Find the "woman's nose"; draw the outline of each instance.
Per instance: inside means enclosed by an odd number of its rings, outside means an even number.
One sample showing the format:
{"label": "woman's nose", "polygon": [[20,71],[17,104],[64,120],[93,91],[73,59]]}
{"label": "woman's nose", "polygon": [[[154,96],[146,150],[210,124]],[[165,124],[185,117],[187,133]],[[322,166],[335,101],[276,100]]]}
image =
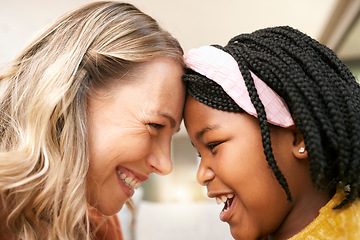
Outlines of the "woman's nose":
{"label": "woman's nose", "polygon": [[214,171],[213,171],[207,163],[203,160],[201,160],[197,173],[197,180],[202,186],[206,186],[210,181],[214,179],[215,175]]}
{"label": "woman's nose", "polygon": [[171,159],[171,143],[169,142],[167,143],[163,143],[153,144],[153,150],[151,154],[147,157],[147,164],[151,171],[157,174],[162,175],[166,175],[172,172],[173,166]]}

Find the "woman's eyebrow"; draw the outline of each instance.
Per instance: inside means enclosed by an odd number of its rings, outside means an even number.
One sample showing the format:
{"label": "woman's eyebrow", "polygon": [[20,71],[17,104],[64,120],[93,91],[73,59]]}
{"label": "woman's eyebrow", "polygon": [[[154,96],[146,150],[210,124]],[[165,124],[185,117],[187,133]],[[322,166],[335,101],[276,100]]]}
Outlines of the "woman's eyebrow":
{"label": "woman's eyebrow", "polygon": [[[170,123],[171,128],[175,128],[176,126],[176,122],[173,117],[169,115],[170,114],[164,112],[161,112],[157,114],[161,116],[162,116],[168,119]],[[179,128],[178,132],[180,130],[180,126]]]}

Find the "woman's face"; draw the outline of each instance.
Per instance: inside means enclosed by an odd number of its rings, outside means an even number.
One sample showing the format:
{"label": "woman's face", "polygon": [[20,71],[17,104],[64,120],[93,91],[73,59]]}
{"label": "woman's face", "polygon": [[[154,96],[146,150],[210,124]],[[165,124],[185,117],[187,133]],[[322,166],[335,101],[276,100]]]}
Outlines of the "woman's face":
{"label": "woman's face", "polygon": [[[259,124],[257,119],[245,113],[235,113],[217,110],[199,102],[188,96],[185,104],[184,119],[188,133],[193,144],[201,156],[201,160],[197,175],[199,183],[207,187],[208,196],[217,199],[218,203],[226,201],[224,208],[220,214],[220,219],[229,224],[232,235],[236,239],[258,239],[281,230],[280,235],[287,236],[296,233],[309,223],[303,216],[314,204],[315,212],[310,218],[318,215],[317,203],[312,203],[310,193],[316,192],[312,186],[306,159],[296,159],[293,153],[301,142],[297,140],[296,134],[293,130],[272,126],[271,131],[272,148],[278,165],[289,184],[294,201],[293,203],[287,203],[287,198],[285,192],[275,177],[265,158]],[[294,224],[288,224],[291,220]],[[314,202],[318,201],[313,198]]]}
{"label": "woman's face", "polygon": [[162,175],[169,174],[172,170],[172,163],[170,157],[170,143],[173,135],[178,131],[182,116],[185,94],[184,88],[181,78],[183,71],[181,65],[176,61],[166,58],[159,58],[141,67],[131,77],[119,80],[119,86],[110,90],[100,90],[90,96],[88,100],[88,137],[90,160],[89,170],[87,180],[87,199],[89,203],[97,208],[105,215],[111,215],[117,213],[123,205],[134,193],[134,189],[138,188],[140,184],[148,179],[151,173]]}

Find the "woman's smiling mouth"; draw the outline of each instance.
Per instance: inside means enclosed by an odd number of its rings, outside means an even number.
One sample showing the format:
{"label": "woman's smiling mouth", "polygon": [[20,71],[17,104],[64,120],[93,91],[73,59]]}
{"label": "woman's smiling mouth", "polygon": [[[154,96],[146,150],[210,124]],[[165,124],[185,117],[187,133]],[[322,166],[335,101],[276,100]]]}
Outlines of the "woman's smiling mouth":
{"label": "woman's smiling mouth", "polygon": [[140,174],[132,172],[132,171],[126,168],[118,166],[116,169],[116,172],[119,178],[121,185],[123,188],[125,193],[130,197],[134,194],[134,190],[138,188],[141,184],[144,181],[148,179],[149,178],[145,176],[141,176]]}
{"label": "woman's smiling mouth", "polygon": [[130,188],[136,189],[140,186],[141,182],[137,180],[137,179],[127,175],[124,173],[123,173],[119,170],[117,170],[117,173],[120,178],[125,184],[126,185]]}

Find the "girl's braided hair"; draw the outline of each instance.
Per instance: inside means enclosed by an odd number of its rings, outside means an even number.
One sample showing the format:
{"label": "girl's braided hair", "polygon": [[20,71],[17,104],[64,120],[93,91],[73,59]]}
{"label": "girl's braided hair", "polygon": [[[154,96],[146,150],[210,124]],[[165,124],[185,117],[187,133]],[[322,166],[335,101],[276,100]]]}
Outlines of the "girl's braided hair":
{"label": "girl's braided hair", "polygon": [[[285,100],[295,121],[296,126],[303,135],[310,162],[310,172],[314,186],[320,189],[334,188],[338,186],[348,193],[346,198],[337,208],[341,207],[345,204],[353,201],[360,196],[360,88],[354,77],[333,51],[305,34],[290,27],[286,26],[259,30],[249,34],[241,34],[231,39],[225,47],[215,46],[232,55],[237,62],[244,79],[252,102],[257,112],[260,126],[264,151],[268,163],[286,193],[289,201],[291,198],[291,194],[286,180],[277,165],[272,152],[269,127],[263,105],[258,95],[249,70],[253,72]],[[243,111],[225,92],[218,84],[193,71],[188,71],[183,78],[187,85],[187,92],[197,100],[211,107],[222,110],[236,112]]]}

